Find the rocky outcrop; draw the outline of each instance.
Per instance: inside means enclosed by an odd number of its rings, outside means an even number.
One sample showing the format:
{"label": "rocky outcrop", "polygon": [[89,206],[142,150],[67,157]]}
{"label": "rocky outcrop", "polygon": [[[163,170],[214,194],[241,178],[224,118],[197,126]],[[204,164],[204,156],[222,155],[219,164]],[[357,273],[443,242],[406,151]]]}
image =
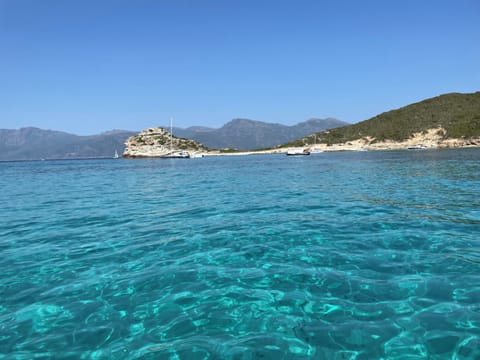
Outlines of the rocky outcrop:
{"label": "rocky outcrop", "polygon": [[170,132],[169,132],[163,128],[157,127],[159,128],[149,128],[142,131],[139,134],[129,137],[125,143],[126,146],[122,156],[127,158],[150,157],[161,157],[177,151],[186,151],[193,154],[206,152],[208,149],[201,144],[193,140],[171,136]]}

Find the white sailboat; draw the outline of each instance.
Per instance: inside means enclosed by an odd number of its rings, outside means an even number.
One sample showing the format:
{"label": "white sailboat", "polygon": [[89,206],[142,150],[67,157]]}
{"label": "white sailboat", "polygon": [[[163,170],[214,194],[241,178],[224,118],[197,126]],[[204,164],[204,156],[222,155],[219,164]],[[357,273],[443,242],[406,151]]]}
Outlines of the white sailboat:
{"label": "white sailboat", "polygon": [[160,157],[163,158],[190,158],[190,154],[186,151],[179,150],[177,151],[173,151],[173,120],[171,117],[170,122],[170,152],[167,154]]}
{"label": "white sailboat", "polygon": [[119,157],[119,155],[116,149],[115,152],[115,153],[113,158],[116,159],[120,158]]}

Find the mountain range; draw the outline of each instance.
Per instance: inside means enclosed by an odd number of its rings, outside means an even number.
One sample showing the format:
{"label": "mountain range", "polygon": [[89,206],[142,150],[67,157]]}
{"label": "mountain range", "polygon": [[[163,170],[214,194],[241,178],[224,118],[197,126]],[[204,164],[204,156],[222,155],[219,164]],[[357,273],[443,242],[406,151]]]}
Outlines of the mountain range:
{"label": "mountain range", "polygon": [[92,158],[113,157],[116,150],[120,155],[125,147],[124,143],[128,137],[136,134],[135,132],[122,130],[114,130],[91,136],[80,136],[59,131],[47,130],[32,127],[28,127],[14,130],[6,129],[0,129],[0,161],[15,160],[61,159]]}
{"label": "mountain range", "polygon": [[[352,141],[361,141],[365,144],[373,144],[386,141],[403,142],[416,134],[434,134],[436,146],[450,146],[448,141],[455,140],[452,146],[460,146],[464,144],[477,144],[480,140],[480,92],[467,94],[453,93],[441,95],[380,114],[370,119],[351,125],[336,119],[313,119],[291,126],[244,119],[234,119],[218,129],[197,126],[185,129],[173,128],[174,137],[193,140],[211,149],[227,149],[250,150],[276,147],[303,146],[314,143],[331,145],[336,144],[345,144]],[[29,127],[15,130],[0,129],[0,161],[13,160],[56,159],[112,157],[115,151],[123,153],[127,139],[139,133],[125,130],[115,130],[92,136],[79,136],[62,132]]]}
{"label": "mountain range", "polygon": [[332,118],[318,119],[313,118],[292,126],[245,119],[235,119],[227,123],[220,128],[216,129],[201,127],[193,127],[185,129],[173,129],[175,136],[182,137],[194,140],[209,148],[216,149],[222,149],[229,148],[241,150],[249,150],[274,147],[299,138],[313,133],[348,125],[346,122]]}
{"label": "mountain range", "polygon": [[[125,143],[129,137],[136,135],[138,132],[123,130],[114,130],[91,136],[80,136],[59,131],[47,130],[31,127],[12,130],[8,129],[0,129],[0,161],[17,160],[92,158],[112,157],[116,150],[121,155],[125,148]],[[175,127],[173,131],[175,136],[194,140],[210,148],[235,148],[240,150],[255,149],[275,146],[312,133],[344,125],[347,124],[339,120],[328,118],[330,119],[311,119],[293,126],[289,126],[244,119],[234,119],[218,129],[197,126],[184,129]]]}

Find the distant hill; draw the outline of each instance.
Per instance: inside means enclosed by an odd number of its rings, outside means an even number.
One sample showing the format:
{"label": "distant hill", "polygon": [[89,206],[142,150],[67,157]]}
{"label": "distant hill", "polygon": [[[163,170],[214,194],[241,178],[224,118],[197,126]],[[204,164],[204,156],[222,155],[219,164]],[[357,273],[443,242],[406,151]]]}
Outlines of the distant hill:
{"label": "distant hill", "polygon": [[222,127],[218,129],[204,128],[190,128],[190,133],[183,132],[179,129],[174,129],[174,134],[184,137],[190,138],[201,143],[207,147],[217,149],[230,148],[242,150],[248,150],[275,147],[280,144],[285,143],[309,134],[346,125],[348,123],[332,118],[325,119],[313,119],[291,126],[244,119],[235,119],[227,123]]}
{"label": "distant hill", "polygon": [[[439,129],[442,139],[459,139],[480,137],[480,92],[470,94],[450,93],[422,101],[394,110],[383,113],[368,120],[355,124],[317,133],[316,138],[317,143],[337,144],[364,138],[371,138],[375,141],[383,141],[387,140],[400,141],[406,140],[415,133],[426,132],[430,129]],[[286,144],[283,146],[301,146],[305,144],[311,144],[314,140],[314,136],[309,136]]]}
{"label": "distant hill", "polygon": [[88,136],[80,136],[58,131],[46,130],[30,127],[12,130],[8,129],[0,129],[0,160],[27,160],[50,159],[65,159],[80,158],[103,157],[112,157],[116,149],[120,155],[125,147],[124,142],[131,136],[135,134],[134,132],[121,130],[115,130],[96,135]]}
{"label": "distant hill", "polygon": [[173,130],[173,134],[181,138],[195,139],[198,133],[209,132],[214,131],[217,129],[207,127],[199,126],[191,126],[193,127],[183,128],[178,128],[174,127]]}

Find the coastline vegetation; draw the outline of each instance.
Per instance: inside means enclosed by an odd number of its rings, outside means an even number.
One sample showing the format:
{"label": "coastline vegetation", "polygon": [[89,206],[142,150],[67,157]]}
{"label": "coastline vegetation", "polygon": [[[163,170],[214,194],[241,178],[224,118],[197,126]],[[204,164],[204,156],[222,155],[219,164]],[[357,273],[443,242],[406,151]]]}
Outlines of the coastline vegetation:
{"label": "coastline vegetation", "polygon": [[377,141],[383,141],[387,140],[400,141],[408,139],[413,133],[424,132],[428,129],[437,128],[445,129],[441,134],[444,138],[467,138],[480,137],[480,91],[469,94],[451,93],[432,98],[394,110],[386,112],[359,123],[329,130],[307,136],[280,146],[285,147],[310,145],[316,143],[324,143],[328,145],[342,143],[368,137],[373,138]]}

